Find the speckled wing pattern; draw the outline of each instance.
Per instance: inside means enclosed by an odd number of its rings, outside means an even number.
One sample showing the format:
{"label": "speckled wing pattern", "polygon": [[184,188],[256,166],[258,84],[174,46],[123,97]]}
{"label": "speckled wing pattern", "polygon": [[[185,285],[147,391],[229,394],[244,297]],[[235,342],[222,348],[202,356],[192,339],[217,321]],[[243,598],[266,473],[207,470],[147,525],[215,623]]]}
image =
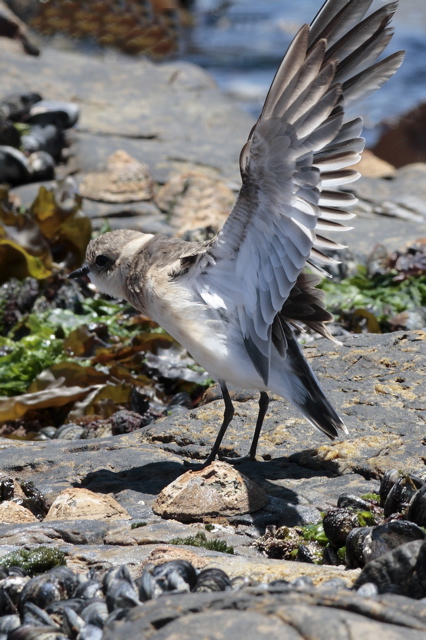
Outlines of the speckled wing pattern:
{"label": "speckled wing pattern", "polygon": [[321,234],[347,229],[344,223],[354,215],[345,209],[356,202],[353,196],[335,188],[358,178],[358,172],[348,168],[359,160],[365,143],[361,136],[362,118],[345,118],[345,107],[375,91],[394,74],[404,58],[401,51],[376,62],[393,35],[389,23],[399,2],[389,3],[365,18],[373,0],[327,0],[311,25],[302,27],[291,44],[275,76],[260,116],[241,152],[240,159],[242,187],[230,216],[202,259],[194,265],[198,294],[210,305],[237,315],[247,350],[258,372],[267,385],[269,375],[272,329],[274,322],[306,264],[323,273],[322,265],[334,262],[321,251],[344,247]]}

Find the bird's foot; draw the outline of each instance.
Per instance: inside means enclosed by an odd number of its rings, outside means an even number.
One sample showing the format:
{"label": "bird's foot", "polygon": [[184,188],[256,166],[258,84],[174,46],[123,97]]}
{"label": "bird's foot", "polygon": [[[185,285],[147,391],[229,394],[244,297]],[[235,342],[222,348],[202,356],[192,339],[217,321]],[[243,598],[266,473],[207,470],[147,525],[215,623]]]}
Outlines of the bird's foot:
{"label": "bird's foot", "polygon": [[238,465],[244,462],[251,462],[256,461],[256,456],[253,457],[249,454],[247,454],[243,456],[233,457],[220,457],[220,460],[229,464],[234,465]]}
{"label": "bird's foot", "polygon": [[191,462],[187,460],[184,460],[184,465],[189,468],[195,470],[200,470],[205,468],[211,464],[215,459],[217,459],[222,462],[225,462],[232,465],[238,465],[244,462],[252,461],[252,462],[257,460],[256,456],[252,456],[249,454],[243,456],[233,457],[221,456],[217,458],[213,458],[212,459],[210,455],[204,462]]}
{"label": "bird's foot", "polygon": [[203,462],[193,462],[188,460],[184,460],[183,462],[184,466],[189,468],[191,470],[201,470],[205,468],[210,465],[213,460],[209,460],[208,458]]}

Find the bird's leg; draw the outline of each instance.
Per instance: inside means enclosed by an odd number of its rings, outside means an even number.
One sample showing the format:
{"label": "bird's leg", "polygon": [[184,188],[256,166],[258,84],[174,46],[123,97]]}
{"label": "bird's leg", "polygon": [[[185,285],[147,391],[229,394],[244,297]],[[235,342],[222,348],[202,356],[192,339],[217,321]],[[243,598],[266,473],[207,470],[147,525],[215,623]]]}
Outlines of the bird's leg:
{"label": "bird's leg", "polygon": [[255,460],[256,453],[258,441],[263,423],[265,415],[267,411],[269,404],[269,397],[267,393],[262,391],[260,395],[259,402],[259,411],[258,415],[254,434],[252,442],[249,453],[249,460]]}
{"label": "bird's leg", "polygon": [[221,443],[227,429],[234,415],[234,407],[231,399],[229,393],[228,389],[225,382],[219,379],[219,384],[221,388],[225,407],[223,419],[220,429],[215,442],[211,451],[205,462],[203,463],[203,467],[209,465],[215,458],[218,452]]}
{"label": "bird's leg", "polygon": [[[265,392],[261,392],[259,400],[259,410],[255,430],[250,449],[249,454],[244,456],[233,458],[223,458],[223,460],[229,463],[234,464],[238,464],[248,460],[255,460],[257,446],[261,430],[263,423],[269,404],[269,395]],[[220,445],[220,439],[219,442]]]}

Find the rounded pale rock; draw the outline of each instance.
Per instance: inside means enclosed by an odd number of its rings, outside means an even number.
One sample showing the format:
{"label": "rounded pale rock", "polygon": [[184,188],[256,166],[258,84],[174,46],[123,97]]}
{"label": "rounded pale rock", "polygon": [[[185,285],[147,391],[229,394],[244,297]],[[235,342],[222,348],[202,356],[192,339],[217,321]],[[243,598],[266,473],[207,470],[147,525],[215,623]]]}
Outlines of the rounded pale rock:
{"label": "rounded pale rock", "polygon": [[172,518],[182,522],[188,522],[202,520],[207,517],[234,515],[254,512],[263,507],[267,501],[267,496],[263,490],[250,479],[225,462],[215,461],[204,469],[186,472],[162,490],[153,506],[153,511],[164,518]]}
{"label": "rounded pale rock", "polygon": [[177,236],[182,236],[188,231],[208,227],[217,232],[222,226],[229,214],[235,201],[235,194],[230,188],[210,172],[201,170],[190,170],[174,176],[158,190],[155,200],[160,209],[169,214],[169,223],[178,230]]}
{"label": "rounded pale rock", "polygon": [[5,501],[0,504],[0,524],[12,524],[21,523],[38,522],[38,520],[31,511],[20,505],[14,502],[10,501]]}
{"label": "rounded pale rock", "polygon": [[131,519],[129,513],[113,498],[107,495],[95,493],[86,489],[66,489],[58,495],[48,512],[45,519],[49,521],[54,520],[108,520]]}
{"label": "rounded pale rock", "polygon": [[141,163],[129,155],[126,151],[118,150],[107,159],[106,166],[86,175],[80,186],[80,194],[84,197],[92,200],[111,203],[124,203],[151,200],[154,195],[154,183],[147,165]]}

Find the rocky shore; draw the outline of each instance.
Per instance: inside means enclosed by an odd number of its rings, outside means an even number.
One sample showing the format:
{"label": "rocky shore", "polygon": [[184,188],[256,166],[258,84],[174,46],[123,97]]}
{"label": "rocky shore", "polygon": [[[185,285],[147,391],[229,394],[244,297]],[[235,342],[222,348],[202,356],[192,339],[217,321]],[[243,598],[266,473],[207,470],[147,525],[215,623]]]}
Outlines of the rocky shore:
{"label": "rocky shore", "polygon": [[[424,481],[426,400],[424,388],[425,332],[421,330],[344,336],[341,346],[321,340],[308,343],[304,350],[331,401],[340,411],[351,433],[345,440],[328,443],[299,417],[284,400],[276,398],[271,401],[259,444],[259,461],[239,464],[235,473],[230,465],[216,466],[210,472],[229,500],[211,505],[204,492],[208,479],[198,487],[191,505],[175,502],[177,493],[163,494],[188,468],[184,462],[202,462],[209,450],[222,418],[223,406],[217,388],[210,389],[202,406],[159,419],[132,433],[88,439],[32,441],[0,439],[0,564],[7,553],[44,547],[61,552],[69,570],[98,583],[91,595],[76,596],[76,583],[66,597],[107,600],[97,623],[81,624],[70,614],[59,613],[67,606],[82,615],[83,603],[53,606],[53,602],[67,600],[59,586],[49,608],[35,599],[21,597],[29,576],[4,574],[0,579],[2,616],[21,616],[0,624],[0,634],[12,640],[23,638],[134,638],[274,637],[287,639],[370,637],[421,639],[426,631],[426,577],[418,569],[424,560],[424,534],[410,543],[394,583],[409,570],[418,575],[418,593],[362,587],[362,563],[350,569],[343,564],[319,564],[268,556],[259,539],[282,528],[303,527],[320,522],[324,513],[336,508],[343,493],[362,499],[378,493],[387,471],[400,468],[419,492]],[[145,199],[116,202],[84,198],[83,210],[98,230],[106,219],[111,228],[129,227],[148,232],[176,233],[187,210],[203,200],[203,217],[186,220],[186,233],[198,233],[210,215],[214,223],[239,184],[238,155],[253,121],[219,93],[207,74],[192,65],[181,63],[154,64],[145,60],[101,59],[46,49],[39,58],[29,58],[9,49],[1,52],[2,94],[38,91],[47,100],[66,100],[78,104],[82,117],[72,133],[71,159],[56,169],[57,177],[73,175],[80,186],[95,172],[104,175],[107,159],[120,150],[146,167],[152,180],[152,193]],[[377,242],[392,250],[422,237],[426,212],[423,195],[425,164],[402,167],[388,179],[365,177],[350,187],[359,199],[355,228],[348,241],[355,256],[367,255]],[[141,596],[141,585],[156,577],[152,565],[184,560],[197,570],[220,569],[228,576],[211,579],[207,588],[181,587],[190,593],[171,593],[177,584],[160,588],[161,598]],[[236,413],[224,443],[223,452],[232,458],[247,453],[257,413],[257,397],[234,390]],[[17,186],[11,191],[25,207],[34,200],[39,183]],[[102,578],[111,568],[127,595],[114,595]],[[408,499],[383,519],[407,522]],[[163,212],[161,202],[176,198],[179,224]],[[173,176],[180,177],[185,188],[169,186]],[[59,584],[78,579],[65,575],[55,578]],[[373,501],[367,510],[384,509]],[[26,600],[43,612],[24,607]],[[186,475],[188,484],[199,472]],[[116,573],[123,564],[129,573]],[[192,201],[184,199],[192,187]],[[170,190],[158,197],[165,184]],[[205,635],[213,629],[222,635]],[[392,555],[391,566],[400,566]]]}

